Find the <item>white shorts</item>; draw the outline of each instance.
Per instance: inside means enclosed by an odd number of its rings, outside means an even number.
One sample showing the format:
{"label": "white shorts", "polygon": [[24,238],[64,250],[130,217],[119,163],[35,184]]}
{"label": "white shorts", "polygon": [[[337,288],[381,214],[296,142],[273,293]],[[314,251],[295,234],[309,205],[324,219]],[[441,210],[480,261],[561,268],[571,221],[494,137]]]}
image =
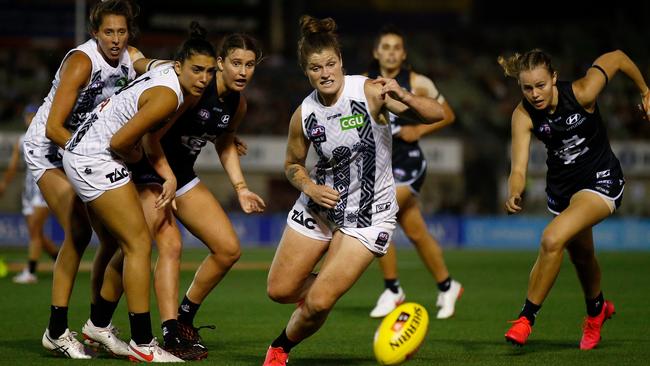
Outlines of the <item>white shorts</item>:
{"label": "white shorts", "polygon": [[39,188],[34,179],[30,170],[27,170],[25,177],[24,187],[22,195],[22,213],[24,216],[33,215],[35,207],[47,207],[47,204],[41,193]]}
{"label": "white shorts", "polygon": [[46,170],[62,168],[62,161],[63,149],[53,143],[44,144],[38,144],[28,141],[24,141],[23,146],[24,156],[26,164],[36,183],[40,179]]}
{"label": "white shorts", "polygon": [[125,164],[115,160],[102,160],[97,158],[84,156],[65,151],[63,155],[63,167],[68,178],[77,194],[81,199],[85,203],[92,201],[108,190],[115,189],[127,184],[130,180],[130,174]]}
{"label": "white shorts", "polygon": [[357,239],[369,250],[376,256],[382,256],[386,254],[394,230],[396,226],[395,218],[383,222],[376,225],[362,228],[348,227],[338,227],[322,216],[315,214],[298,200],[290,211],[287,218],[287,225],[294,230],[310,238],[322,241],[331,241],[334,232],[338,230],[347,235]]}

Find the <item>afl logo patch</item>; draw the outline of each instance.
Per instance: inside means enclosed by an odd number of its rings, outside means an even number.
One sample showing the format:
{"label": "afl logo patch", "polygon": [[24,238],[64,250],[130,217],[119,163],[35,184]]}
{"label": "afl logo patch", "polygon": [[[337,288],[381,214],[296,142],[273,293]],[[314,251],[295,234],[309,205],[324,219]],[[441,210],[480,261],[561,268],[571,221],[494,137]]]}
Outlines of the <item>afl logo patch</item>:
{"label": "afl logo patch", "polygon": [[204,109],[200,109],[197,114],[198,114],[199,118],[200,118],[203,120],[208,120],[210,117],[210,113],[208,110]]}
{"label": "afl logo patch", "polygon": [[311,141],[317,143],[322,143],[326,141],[326,134],[325,127],[321,125],[316,125],[316,126],[312,128],[309,132],[309,136],[308,136]]}

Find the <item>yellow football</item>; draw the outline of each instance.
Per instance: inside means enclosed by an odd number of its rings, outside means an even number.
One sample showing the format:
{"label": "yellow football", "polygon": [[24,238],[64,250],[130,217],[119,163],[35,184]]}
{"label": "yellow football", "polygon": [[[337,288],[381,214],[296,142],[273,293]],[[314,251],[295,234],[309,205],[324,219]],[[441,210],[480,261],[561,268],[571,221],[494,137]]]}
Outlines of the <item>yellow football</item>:
{"label": "yellow football", "polygon": [[428,314],[424,306],[413,302],[402,304],[386,316],[382,321],[375,333],[373,345],[375,356],[380,365],[397,365],[407,360],[415,354],[423,342],[427,333],[429,320]]}

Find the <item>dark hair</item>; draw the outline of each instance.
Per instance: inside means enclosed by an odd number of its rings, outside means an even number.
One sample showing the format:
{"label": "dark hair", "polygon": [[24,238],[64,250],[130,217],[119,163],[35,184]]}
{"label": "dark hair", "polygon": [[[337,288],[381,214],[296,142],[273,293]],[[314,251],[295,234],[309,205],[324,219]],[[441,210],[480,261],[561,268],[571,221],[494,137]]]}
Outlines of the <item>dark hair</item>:
{"label": "dark hair", "polygon": [[381,38],[386,35],[395,35],[401,38],[404,45],[404,48],[406,48],[406,42],[405,37],[403,33],[400,29],[395,26],[391,24],[387,24],[380,29],[376,36],[374,43],[374,48],[376,49],[379,45],[381,41]]}
{"label": "dark hair", "polygon": [[221,59],[225,59],[232,50],[239,49],[252,51],[255,55],[255,59],[256,63],[260,63],[263,57],[263,53],[258,41],[253,37],[243,33],[235,33],[225,36],[221,42],[218,51],[218,55]]}
{"label": "dark hair", "polygon": [[138,29],[135,20],[139,13],[140,8],[129,0],[102,0],[94,5],[90,10],[88,27],[91,34],[99,31],[99,29],[106,15],[120,15],[125,17],[129,33],[129,38],[132,39],[136,36]]}
{"label": "dark hair", "polygon": [[534,49],[522,54],[516,53],[512,56],[506,58],[502,56],[498,57],[497,61],[503,69],[506,76],[512,77],[518,80],[519,74],[523,71],[529,71],[539,67],[544,67],[553,75],[555,71],[552,65],[551,59],[549,55],[540,49]]}
{"label": "dark hair", "polygon": [[[382,27],[377,34],[374,41],[373,49],[375,50],[378,48],[382,38],[387,35],[395,35],[401,38],[405,50],[406,48],[406,40],[404,34],[400,29],[395,26],[391,24],[387,24]],[[380,65],[377,59],[373,58],[370,63],[369,70],[375,70],[379,75]],[[401,68],[405,69],[410,71],[412,68],[408,61],[404,60],[401,64]]]}
{"label": "dark hair", "polygon": [[190,25],[189,38],[184,41],[184,42],[178,50],[174,58],[175,61],[183,62],[192,56],[198,54],[210,56],[216,58],[216,53],[212,44],[206,39],[207,32],[197,21],[192,21]]}
{"label": "dark hair", "polygon": [[332,18],[318,19],[308,15],[303,15],[299,21],[302,35],[298,42],[298,58],[300,67],[304,70],[306,67],[307,58],[313,53],[318,53],[325,49],[331,48],[341,57],[340,45],[337,36],[335,32],[336,28],[336,23]]}

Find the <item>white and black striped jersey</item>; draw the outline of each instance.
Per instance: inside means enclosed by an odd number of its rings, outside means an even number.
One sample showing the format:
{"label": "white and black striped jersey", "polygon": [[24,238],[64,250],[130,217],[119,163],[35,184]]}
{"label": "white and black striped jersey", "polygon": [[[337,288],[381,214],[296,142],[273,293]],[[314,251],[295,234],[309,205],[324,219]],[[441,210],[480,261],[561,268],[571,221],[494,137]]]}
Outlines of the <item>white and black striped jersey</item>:
{"label": "white and black striped jersey", "polygon": [[[80,51],[84,53],[91,59],[92,69],[89,83],[80,90],[75,104],[65,123],[65,127],[74,132],[82,122],[95,107],[126,85],[135,78],[136,74],[128,51],[124,51],[120,57],[119,64],[115,67],[108,64],[100,53],[95,39],[91,39],[69,51],[64,58],[64,62],[74,51]],[[52,87],[37,112],[26,134],[26,140],[36,144],[50,144],[45,134],[46,124],[54,97],[60,82],[61,65],[52,83]]]}
{"label": "white and black striped jersey", "polygon": [[176,74],[172,66],[156,68],[142,75],[121,89],[94,109],[73,135],[66,145],[66,150],[78,155],[93,156],[103,160],[114,160],[110,151],[110,141],[113,135],[133,117],[138,111],[139,98],[144,91],[157,86],[164,86],[170,88],[177,95],[178,101],[175,109],[179,108],[183,101],[183,93]]}
{"label": "white and black striped jersey", "polygon": [[[319,100],[316,90],[303,100],[301,107],[303,134],[311,141],[319,160],[310,173],[311,179],[318,184],[332,187],[340,193],[340,199],[335,208],[327,210],[327,219],[339,227],[369,227],[393,218],[398,210],[395,195],[395,187],[391,167],[391,136],[390,125],[378,124],[370,114],[364,88],[366,76],[345,76],[342,94],[333,106],[324,106]],[[324,210],[303,193],[299,199],[309,208],[316,211]]]}

